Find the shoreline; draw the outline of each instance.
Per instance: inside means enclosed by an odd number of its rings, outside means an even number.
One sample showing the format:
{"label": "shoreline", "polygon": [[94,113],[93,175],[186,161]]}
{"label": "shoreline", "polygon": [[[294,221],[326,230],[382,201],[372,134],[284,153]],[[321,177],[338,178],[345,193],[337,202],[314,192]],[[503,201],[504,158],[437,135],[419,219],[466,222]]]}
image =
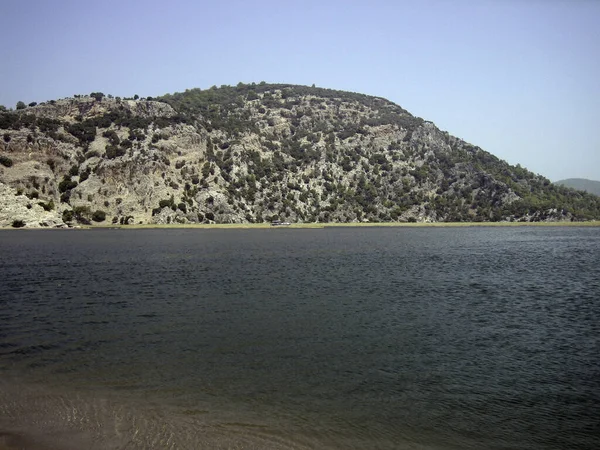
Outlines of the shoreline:
{"label": "shoreline", "polygon": [[383,228],[387,227],[408,228],[481,227],[600,227],[600,220],[596,221],[576,222],[433,222],[429,223],[407,222],[328,223],[294,223],[284,226],[273,226],[269,223],[261,223],[257,224],[249,223],[219,224],[139,224],[127,225],[113,224],[83,225],[71,228],[48,228],[42,227],[28,228],[0,227],[0,230],[86,230],[109,229],[130,230],[151,229],[267,229],[314,229],[337,228]]}

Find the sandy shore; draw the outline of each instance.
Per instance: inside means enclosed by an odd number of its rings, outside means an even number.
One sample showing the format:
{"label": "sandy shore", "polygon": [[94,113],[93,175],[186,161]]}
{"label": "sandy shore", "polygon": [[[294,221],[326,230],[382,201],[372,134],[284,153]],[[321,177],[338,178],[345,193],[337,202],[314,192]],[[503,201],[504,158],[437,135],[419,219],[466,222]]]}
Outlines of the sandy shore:
{"label": "sandy shore", "polygon": [[19,434],[11,433],[5,433],[0,431],[0,450],[59,450],[54,447],[43,446],[25,436]]}
{"label": "sandy shore", "polygon": [[417,227],[514,227],[533,226],[537,227],[542,226],[569,226],[600,227],[600,221],[591,221],[587,222],[452,222],[418,223],[385,222],[371,223],[293,223],[287,226],[273,226],[269,223],[249,224],[176,224],[165,225],[149,224],[125,225],[97,225],[84,227],[88,229],[104,228],[127,229],[291,229],[311,229],[361,227],[408,227],[412,228]]}
{"label": "sandy shore", "polygon": [[[249,223],[229,224],[171,224],[167,225],[149,224],[122,225],[108,224],[83,225],[70,230],[111,229],[129,229],[133,230],[144,229],[291,229],[311,229],[359,227],[407,227],[411,228],[420,227],[424,228],[437,227],[600,227],[600,221],[588,221],[586,222],[452,222],[418,223],[385,222],[377,223],[293,223],[287,226],[273,226],[269,223],[253,224]],[[49,230],[53,228],[18,228],[18,230]],[[3,227],[2,229],[16,230],[11,227]]]}

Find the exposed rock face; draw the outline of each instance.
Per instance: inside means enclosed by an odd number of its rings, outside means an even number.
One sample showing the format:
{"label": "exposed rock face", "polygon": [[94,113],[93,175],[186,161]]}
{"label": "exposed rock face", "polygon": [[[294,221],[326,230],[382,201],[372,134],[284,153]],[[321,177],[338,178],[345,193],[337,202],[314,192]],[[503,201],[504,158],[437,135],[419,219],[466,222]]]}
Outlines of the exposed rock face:
{"label": "exposed rock face", "polygon": [[317,88],[260,84],[182,93],[166,96],[158,101],[84,97],[64,99],[0,115],[0,138],[1,226],[10,226],[14,220],[22,220],[26,226],[55,226],[64,223],[131,223],[262,222],[277,219],[296,222],[522,220],[576,220],[600,217],[600,204],[597,197],[551,185],[547,179],[499,160],[495,156],[437,129],[433,123],[416,118],[395,104],[379,98]]}
{"label": "exposed rock face", "polygon": [[110,98],[104,98],[100,101],[88,96],[64,99],[41,104],[31,107],[21,113],[32,114],[40,118],[57,119],[71,123],[77,121],[78,116],[82,119],[88,119],[102,115],[109,111],[117,110],[140,118],[173,117],[177,113],[167,104],[159,102],[132,100],[125,100]]}
{"label": "exposed rock face", "polygon": [[31,228],[53,227],[53,228],[66,226],[62,219],[60,214],[56,211],[48,210],[39,204],[43,203],[36,199],[31,199],[23,195],[16,195],[13,189],[3,183],[0,183],[0,227],[7,227],[11,226],[18,227],[25,226]]}

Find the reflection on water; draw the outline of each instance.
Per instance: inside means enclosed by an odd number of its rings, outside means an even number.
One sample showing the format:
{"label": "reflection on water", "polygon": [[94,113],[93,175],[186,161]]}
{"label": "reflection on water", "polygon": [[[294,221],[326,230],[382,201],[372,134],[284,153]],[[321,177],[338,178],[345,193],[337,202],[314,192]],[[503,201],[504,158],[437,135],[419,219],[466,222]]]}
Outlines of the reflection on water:
{"label": "reflection on water", "polygon": [[600,447],[600,383],[600,230],[585,228],[476,228],[444,229],[400,228],[396,229],[252,230],[128,230],[0,232],[0,275],[3,284],[0,301],[0,432],[14,440],[20,435],[40,445],[50,440],[57,448],[162,448],[551,449]]}

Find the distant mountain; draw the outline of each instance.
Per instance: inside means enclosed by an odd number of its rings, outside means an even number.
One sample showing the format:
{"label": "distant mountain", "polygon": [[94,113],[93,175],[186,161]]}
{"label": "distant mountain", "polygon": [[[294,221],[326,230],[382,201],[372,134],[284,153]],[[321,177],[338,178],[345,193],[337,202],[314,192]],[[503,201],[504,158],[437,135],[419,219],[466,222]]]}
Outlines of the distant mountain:
{"label": "distant mountain", "polygon": [[600,181],[591,180],[587,179],[575,178],[568,179],[557,181],[554,184],[560,185],[575,189],[584,191],[600,196]]}
{"label": "distant mountain", "polygon": [[512,166],[480,148],[438,129],[433,123],[414,116],[396,104],[382,98],[322,88],[261,82],[190,90],[153,99],[119,98],[97,92],[39,104],[21,105],[14,111],[0,111],[0,226],[50,227],[90,223],[257,223],[279,220],[289,222],[389,222],[552,221],[600,219],[600,198],[558,185],[517,165]]}

